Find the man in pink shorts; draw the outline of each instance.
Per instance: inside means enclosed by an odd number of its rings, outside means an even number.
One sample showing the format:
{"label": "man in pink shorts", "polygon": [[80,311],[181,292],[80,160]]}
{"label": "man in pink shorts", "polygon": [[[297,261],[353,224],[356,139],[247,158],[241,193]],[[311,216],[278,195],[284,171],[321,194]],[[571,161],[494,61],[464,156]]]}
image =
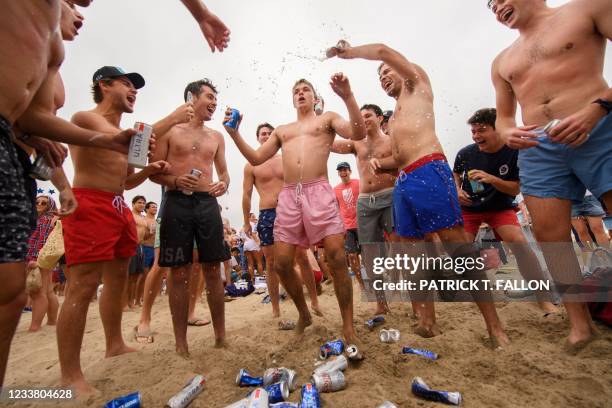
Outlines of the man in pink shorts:
{"label": "man in pink shorts", "polygon": [[[353,322],[352,287],[345,260],[344,241],[345,231],[334,193],[327,179],[327,161],[335,135],[354,140],[362,140],[365,136],[365,127],[356,101],[353,95],[347,78],[340,72],[331,77],[331,87],[343,100],[349,112],[349,122],[335,112],[326,112],[317,116],[314,109],[317,95],[312,84],[304,79],[298,80],[292,88],[293,102],[297,112],[297,121],[277,127],[268,139],[257,151],[247,144],[238,131],[239,124],[234,128],[224,126],[241,152],[254,167],[272,158],[281,148],[285,184],[278,198],[277,214],[274,226],[274,247],[275,269],[287,291],[293,300],[299,312],[299,319],[296,329],[301,334],[306,327],[312,324],[311,316],[305,301],[301,283],[294,279],[293,266],[296,246],[306,248],[322,241],[333,278],[335,291],[343,320],[343,334],[347,344],[357,343]],[[228,109],[224,123],[229,120],[230,114]]]}

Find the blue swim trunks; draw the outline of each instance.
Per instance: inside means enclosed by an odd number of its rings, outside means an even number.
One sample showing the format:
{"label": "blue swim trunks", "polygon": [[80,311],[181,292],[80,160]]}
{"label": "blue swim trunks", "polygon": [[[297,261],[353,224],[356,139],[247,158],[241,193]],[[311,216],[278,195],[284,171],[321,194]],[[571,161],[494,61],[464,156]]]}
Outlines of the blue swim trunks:
{"label": "blue swim trunks", "polygon": [[463,220],[458,199],[456,188],[451,170],[443,154],[438,153],[423,157],[401,171],[393,191],[394,228],[397,234],[402,237],[423,239],[426,234],[449,228],[458,225],[463,225]]}
{"label": "blue swim trunks", "polygon": [[518,163],[520,170],[520,176],[521,190],[523,194],[544,198],[555,198],[571,200],[575,202],[581,202],[587,188],[598,198],[612,189],[612,114],[608,114],[593,128],[587,141],[578,147],[572,147],[550,141],[547,135],[541,128],[534,130],[540,143],[538,146],[519,151]]}
{"label": "blue swim trunks", "polygon": [[142,248],[143,248],[144,260],[144,267],[150,269],[152,266],[154,262],[154,248],[150,246],[143,245]]}
{"label": "blue swim trunks", "polygon": [[257,232],[259,236],[261,246],[269,246],[274,244],[274,239],[273,234],[274,224],[276,217],[276,208],[270,209],[264,209],[260,211],[257,227]]}

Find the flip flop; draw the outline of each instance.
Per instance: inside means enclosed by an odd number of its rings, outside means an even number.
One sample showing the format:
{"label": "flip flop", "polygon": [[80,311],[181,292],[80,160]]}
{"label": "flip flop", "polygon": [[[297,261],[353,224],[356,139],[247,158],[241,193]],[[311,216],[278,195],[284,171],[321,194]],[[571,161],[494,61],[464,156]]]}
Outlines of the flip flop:
{"label": "flip flop", "polygon": [[208,320],[200,318],[198,318],[188,321],[188,325],[191,326],[197,326],[197,327],[209,325],[211,322]]}
{"label": "flip flop", "polygon": [[133,338],[137,343],[144,344],[149,344],[154,342],[154,337],[150,331],[146,332],[139,332],[138,330],[138,326],[135,326],[133,330]]}
{"label": "flip flop", "polygon": [[279,330],[294,330],[296,325],[296,324],[294,321],[290,320],[282,320],[278,322]]}

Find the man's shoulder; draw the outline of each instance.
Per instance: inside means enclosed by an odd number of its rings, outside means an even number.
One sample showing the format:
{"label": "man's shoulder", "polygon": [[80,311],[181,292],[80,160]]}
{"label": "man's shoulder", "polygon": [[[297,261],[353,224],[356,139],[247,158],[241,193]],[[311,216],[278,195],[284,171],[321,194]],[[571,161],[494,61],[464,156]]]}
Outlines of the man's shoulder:
{"label": "man's shoulder", "polygon": [[97,129],[109,127],[116,128],[108,122],[105,117],[98,113],[91,110],[87,111],[79,111],[73,114],[71,121],[78,126],[89,129]]}
{"label": "man's shoulder", "polygon": [[458,153],[457,152],[457,156],[465,156],[474,154],[478,152],[479,152],[479,150],[475,142],[460,149]]}

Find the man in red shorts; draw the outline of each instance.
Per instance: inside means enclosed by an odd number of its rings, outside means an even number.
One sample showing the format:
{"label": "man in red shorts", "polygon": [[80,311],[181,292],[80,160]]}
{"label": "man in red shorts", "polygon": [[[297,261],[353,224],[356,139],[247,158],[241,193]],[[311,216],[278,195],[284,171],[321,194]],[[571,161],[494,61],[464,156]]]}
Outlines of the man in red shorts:
{"label": "man in red shorts", "polygon": [[[57,335],[62,387],[70,387],[78,394],[88,394],[96,391],[85,380],[80,364],[80,352],[89,304],[101,278],[105,286],[99,300],[100,314],[106,337],[106,358],[134,351],[124,343],[121,330],[122,308],[121,295],[127,280],[129,259],[135,254],[138,241],[135,222],[130,209],[124,201],[122,195],[124,190],[135,188],[150,176],[167,170],[167,162],[161,161],[152,163],[137,174],[127,162],[127,155],[119,152],[87,147],[79,147],[71,145],[70,150],[75,170],[73,190],[79,204],[77,211],[63,221],[66,260],[69,268],[68,278],[70,286],[57,322]],[[118,67],[103,67],[96,71],[93,77],[92,93],[96,107],[89,111],[76,112],[71,121],[78,126],[98,132],[118,133],[122,114],[133,112],[137,89],[144,87],[144,79],[138,73],[126,73]],[[184,111],[182,106],[174,114]]]}
{"label": "man in red shorts", "polygon": [[[477,111],[468,119],[474,143],[465,147],[458,152],[454,165],[453,174],[457,187],[464,223],[465,231],[473,242],[482,223],[486,223],[494,230],[495,234],[509,245],[516,258],[521,273],[526,280],[540,280],[544,278],[538,259],[530,247],[518,221],[515,209],[514,198],[520,191],[519,184],[518,151],[508,147],[495,128],[496,108],[485,108]],[[548,300],[545,293],[537,293],[538,304],[545,313],[556,312],[557,308]]]}

